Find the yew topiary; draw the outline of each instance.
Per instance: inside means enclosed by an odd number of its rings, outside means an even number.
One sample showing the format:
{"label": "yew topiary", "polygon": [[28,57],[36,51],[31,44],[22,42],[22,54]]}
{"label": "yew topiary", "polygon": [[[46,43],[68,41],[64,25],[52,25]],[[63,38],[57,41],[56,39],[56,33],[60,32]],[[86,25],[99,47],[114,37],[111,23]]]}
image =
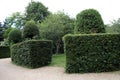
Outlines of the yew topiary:
{"label": "yew topiary", "polygon": [[10,31],[8,35],[8,39],[10,43],[17,43],[22,41],[22,34],[20,30],[18,29],[14,29]]}
{"label": "yew topiary", "polygon": [[39,34],[39,30],[37,26],[33,20],[29,21],[28,21],[23,28],[23,37],[26,38],[31,38],[31,40],[34,36],[38,36]]}
{"label": "yew topiary", "polygon": [[79,33],[77,34],[81,33],[85,33],[87,34],[94,33],[105,33],[105,30],[104,23],[99,12],[97,10],[93,9],[85,9],[87,10],[83,10],[81,13],[77,14],[76,18],[76,22],[75,33]]}

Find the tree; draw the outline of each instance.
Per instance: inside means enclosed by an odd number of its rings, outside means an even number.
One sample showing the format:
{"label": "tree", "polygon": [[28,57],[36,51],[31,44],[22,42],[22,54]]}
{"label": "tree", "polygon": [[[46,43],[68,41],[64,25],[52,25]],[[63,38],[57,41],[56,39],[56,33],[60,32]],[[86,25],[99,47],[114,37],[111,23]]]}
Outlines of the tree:
{"label": "tree", "polygon": [[46,7],[40,2],[31,1],[27,7],[26,8],[26,12],[25,16],[26,14],[26,19],[29,20],[34,20],[36,22],[43,22],[41,21],[45,19],[44,18],[49,14],[48,8]]}
{"label": "tree", "polygon": [[9,27],[22,28],[25,23],[25,16],[23,15],[19,12],[16,12],[14,13],[10,16],[5,19],[3,27],[4,26],[5,27]]}
{"label": "tree", "polygon": [[[108,30],[109,33],[120,33],[120,18],[117,19],[117,20],[114,20],[111,22],[111,26],[109,28],[107,27],[108,29],[110,29],[110,30]],[[111,29],[110,29],[111,28]]]}
{"label": "tree", "polygon": [[6,40],[8,37],[9,32],[13,29],[12,27],[8,27],[8,28],[4,30],[3,36]]}
{"label": "tree", "polygon": [[39,35],[39,30],[37,26],[33,20],[30,20],[29,22],[28,20],[23,28],[23,37],[26,38],[31,38],[31,39],[35,36]]}
{"label": "tree", "polygon": [[39,28],[41,33],[40,33],[42,38],[44,39],[53,40],[55,47],[55,51],[53,52],[58,53],[64,52],[63,51],[63,45],[62,38],[65,34],[72,33],[73,33],[74,24],[74,20],[70,18],[69,17],[69,16],[61,12],[56,13],[58,14],[52,14],[47,17],[40,25]]}
{"label": "tree", "polygon": [[93,9],[87,9],[85,10],[84,10],[81,12],[77,14],[76,18],[76,22],[75,33],[89,33],[87,34],[92,33],[104,33],[105,31],[105,27],[102,19],[101,16],[97,10]]}
{"label": "tree", "polygon": [[10,43],[17,43],[22,41],[22,34],[20,30],[21,29],[13,29],[13,31],[12,29],[8,35],[8,39]]}

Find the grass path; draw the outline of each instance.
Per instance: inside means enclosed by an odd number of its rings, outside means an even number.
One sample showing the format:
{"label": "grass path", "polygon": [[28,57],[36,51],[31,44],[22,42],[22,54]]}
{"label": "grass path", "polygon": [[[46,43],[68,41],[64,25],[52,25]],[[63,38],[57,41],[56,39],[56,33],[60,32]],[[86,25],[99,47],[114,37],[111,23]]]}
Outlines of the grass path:
{"label": "grass path", "polygon": [[66,61],[66,57],[65,54],[57,54],[53,55],[51,64],[48,66],[52,66],[63,67],[65,68]]}

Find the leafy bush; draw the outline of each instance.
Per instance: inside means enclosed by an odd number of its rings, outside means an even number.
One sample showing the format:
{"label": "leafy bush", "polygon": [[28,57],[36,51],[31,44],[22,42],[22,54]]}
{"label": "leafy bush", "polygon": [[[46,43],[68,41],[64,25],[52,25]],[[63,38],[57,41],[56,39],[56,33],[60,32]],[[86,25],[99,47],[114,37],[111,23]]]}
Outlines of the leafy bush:
{"label": "leafy bush", "polygon": [[22,40],[22,34],[20,30],[18,29],[13,29],[9,32],[8,37],[9,42],[16,43],[23,41]]}
{"label": "leafy bush", "polygon": [[35,36],[39,35],[39,30],[37,26],[33,20],[29,21],[28,21],[23,28],[23,37],[26,38],[31,38],[31,39]]}
{"label": "leafy bush", "polygon": [[6,58],[10,57],[10,50],[8,46],[0,46],[0,58]]}
{"label": "leafy bush", "polygon": [[30,40],[32,41],[27,41],[16,44],[11,47],[11,56],[12,62],[19,65],[28,67],[29,68],[35,68],[47,65],[51,62],[52,52],[52,41],[46,41],[34,40]]}
{"label": "leafy bush", "polygon": [[93,72],[103,72],[116,70],[120,70],[120,40],[119,42],[120,38],[120,34],[87,34],[79,35],[75,34],[77,35],[66,35],[64,38],[65,49],[66,57],[66,72],[71,73],[76,73]]}
{"label": "leafy bush", "polygon": [[76,18],[76,22],[75,33],[88,33],[86,34],[93,33],[104,33],[105,31],[104,24],[102,19],[101,16],[97,10],[91,9],[85,9],[87,10],[83,10],[81,13],[77,14]]}

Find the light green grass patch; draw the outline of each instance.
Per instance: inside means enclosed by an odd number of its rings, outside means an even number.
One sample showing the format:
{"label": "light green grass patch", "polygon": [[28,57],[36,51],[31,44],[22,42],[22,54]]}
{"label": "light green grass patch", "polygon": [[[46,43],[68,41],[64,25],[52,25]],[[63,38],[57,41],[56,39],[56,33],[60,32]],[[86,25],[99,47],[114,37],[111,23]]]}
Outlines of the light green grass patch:
{"label": "light green grass patch", "polygon": [[61,67],[65,67],[66,61],[66,54],[54,54],[52,57],[52,61],[50,65],[48,66],[54,66]]}

